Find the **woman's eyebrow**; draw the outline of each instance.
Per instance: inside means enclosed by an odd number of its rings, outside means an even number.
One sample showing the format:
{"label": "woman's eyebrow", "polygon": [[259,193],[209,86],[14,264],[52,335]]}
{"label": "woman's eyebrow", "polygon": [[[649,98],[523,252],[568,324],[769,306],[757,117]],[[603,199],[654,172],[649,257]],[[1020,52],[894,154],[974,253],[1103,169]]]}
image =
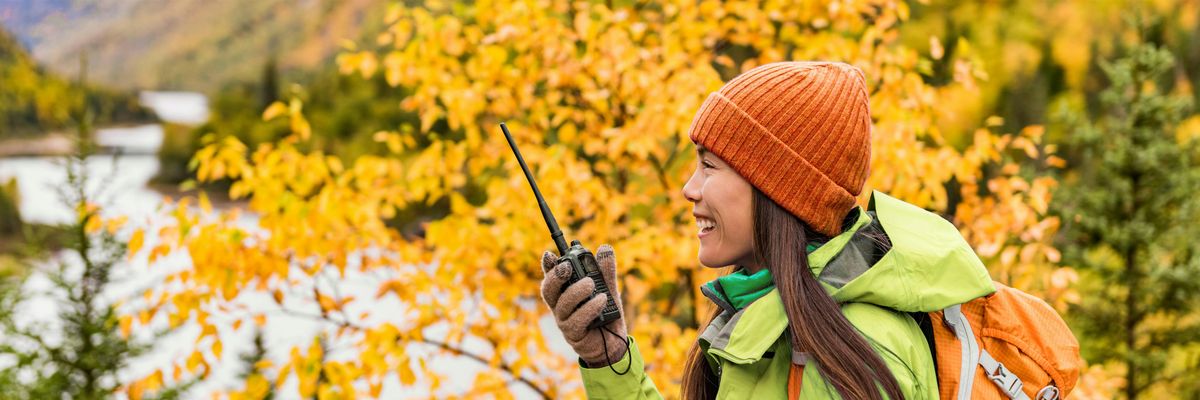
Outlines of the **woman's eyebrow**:
{"label": "woman's eyebrow", "polygon": [[701,147],[697,146],[697,152],[698,158],[702,158],[703,157],[709,153],[708,150],[703,147]]}

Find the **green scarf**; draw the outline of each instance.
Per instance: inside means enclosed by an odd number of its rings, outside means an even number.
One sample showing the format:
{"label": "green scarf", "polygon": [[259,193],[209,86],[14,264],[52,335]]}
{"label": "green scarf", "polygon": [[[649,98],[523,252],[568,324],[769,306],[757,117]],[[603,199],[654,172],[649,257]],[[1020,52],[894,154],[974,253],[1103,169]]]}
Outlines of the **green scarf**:
{"label": "green scarf", "polygon": [[[712,292],[719,295],[737,310],[742,309],[775,288],[769,269],[765,268],[753,274],[748,274],[744,268],[740,268],[729,275],[722,276],[705,284]],[[820,243],[810,243],[805,250],[810,254],[819,247]]]}
{"label": "green scarf", "polygon": [[730,274],[720,277],[705,284],[714,292],[718,294],[735,308],[739,310],[743,308],[772,290],[775,286],[768,269],[764,268],[753,274],[747,274],[745,269],[740,269]]}

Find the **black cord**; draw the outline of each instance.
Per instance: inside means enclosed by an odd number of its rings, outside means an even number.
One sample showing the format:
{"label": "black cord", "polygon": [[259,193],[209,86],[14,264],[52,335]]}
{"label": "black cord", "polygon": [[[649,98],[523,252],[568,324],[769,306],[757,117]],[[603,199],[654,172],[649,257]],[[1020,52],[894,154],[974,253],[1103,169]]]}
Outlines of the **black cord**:
{"label": "black cord", "polygon": [[613,367],[613,363],[607,350],[607,340],[605,337],[604,330],[615,336],[619,337],[622,336],[609,329],[607,325],[600,328],[602,329],[601,333],[602,343],[604,347],[605,357],[609,367],[616,375],[626,375],[631,368],[632,360],[632,355],[628,354],[630,350],[630,341],[626,338],[620,338],[625,341],[626,354],[629,359],[627,366],[623,372],[619,372]]}

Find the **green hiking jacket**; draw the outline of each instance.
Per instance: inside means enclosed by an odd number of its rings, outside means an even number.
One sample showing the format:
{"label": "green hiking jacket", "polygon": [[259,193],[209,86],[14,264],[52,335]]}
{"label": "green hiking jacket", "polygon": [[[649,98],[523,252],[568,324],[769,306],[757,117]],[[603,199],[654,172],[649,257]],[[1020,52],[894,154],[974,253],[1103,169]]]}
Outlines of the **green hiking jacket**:
{"label": "green hiking jacket", "polygon": [[[991,279],[981,262],[953,225],[934,214],[876,191],[872,194],[870,212],[859,212],[853,226],[809,254],[810,269],[835,300],[842,304],[842,312],[872,345],[891,370],[907,399],[938,399],[936,372],[929,347],[920,327],[908,313],[935,311],[994,292]],[[787,319],[778,292],[773,289],[738,312],[727,308],[705,328],[698,339],[709,363],[720,376],[717,399],[786,399],[787,379],[793,357],[786,329]],[[585,389],[590,399],[649,399],[662,398],[644,370],[644,363],[636,342],[630,337],[631,349],[615,366],[631,365],[628,374],[618,375],[608,368],[581,368]],[[837,392],[820,377],[816,361],[809,359],[804,373],[801,397],[805,399],[837,399]],[[872,229],[883,230],[892,242],[892,249],[878,255],[871,239],[862,233]]]}

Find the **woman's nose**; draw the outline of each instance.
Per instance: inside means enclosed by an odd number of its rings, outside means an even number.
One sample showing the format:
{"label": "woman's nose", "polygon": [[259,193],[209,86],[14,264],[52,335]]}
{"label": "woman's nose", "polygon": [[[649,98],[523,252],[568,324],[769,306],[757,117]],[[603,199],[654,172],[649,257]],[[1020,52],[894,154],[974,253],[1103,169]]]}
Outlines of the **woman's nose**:
{"label": "woman's nose", "polygon": [[695,174],[693,174],[685,184],[682,189],[682,193],[685,198],[689,201],[694,203],[700,200],[699,186],[695,178]]}

